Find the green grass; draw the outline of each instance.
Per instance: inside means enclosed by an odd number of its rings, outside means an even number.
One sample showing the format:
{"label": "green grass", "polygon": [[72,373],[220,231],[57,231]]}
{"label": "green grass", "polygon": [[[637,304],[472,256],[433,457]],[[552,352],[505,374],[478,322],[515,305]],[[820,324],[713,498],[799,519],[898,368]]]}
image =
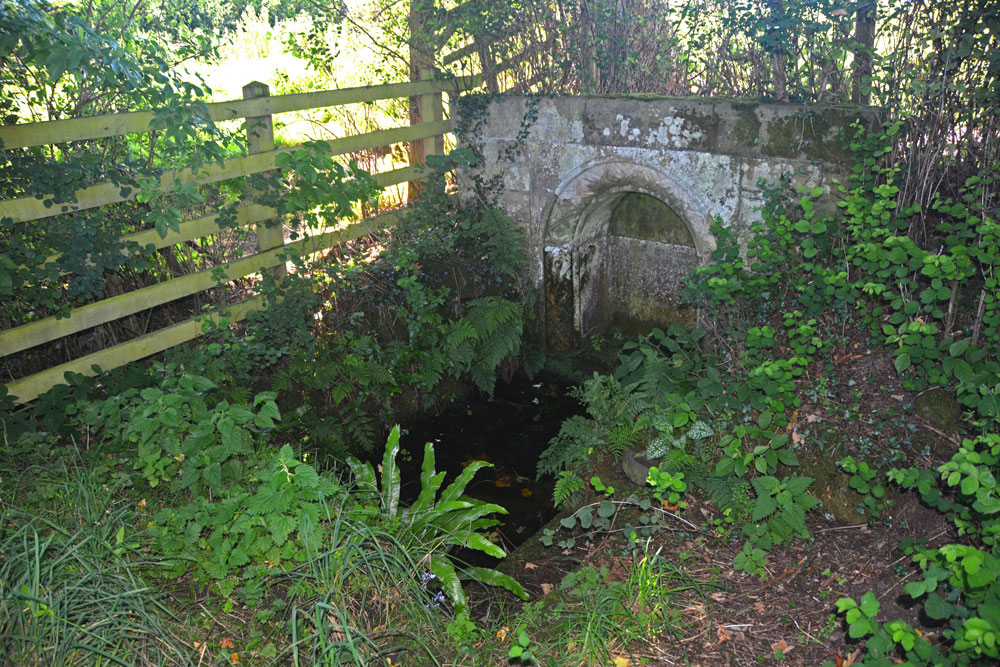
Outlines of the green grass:
{"label": "green grass", "polygon": [[0,653],[11,665],[189,665],[191,653],[170,629],[173,619],[159,592],[145,583],[140,572],[148,565],[135,550],[140,537],[135,531],[136,515],[125,505],[114,500],[112,489],[102,489],[84,469],[77,469],[58,491],[60,521],[37,516],[37,508],[22,511],[4,502],[0,532]]}

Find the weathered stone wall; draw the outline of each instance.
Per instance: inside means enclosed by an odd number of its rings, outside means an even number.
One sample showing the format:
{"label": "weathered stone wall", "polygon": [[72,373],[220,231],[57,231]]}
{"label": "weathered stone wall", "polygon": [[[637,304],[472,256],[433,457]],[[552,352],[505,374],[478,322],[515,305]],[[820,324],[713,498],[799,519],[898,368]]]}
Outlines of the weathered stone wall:
{"label": "weathered stone wall", "polygon": [[[695,266],[708,260],[715,244],[709,228],[716,217],[744,238],[751,223],[759,219],[763,190],[758,182],[776,183],[784,173],[791,173],[793,185],[833,188],[832,180],[843,173],[849,157],[842,147],[843,130],[856,120],[871,124],[870,112],[853,106],[812,106],[638,96],[543,97],[498,97],[491,102],[478,136],[459,138],[464,144],[478,143],[484,152],[484,174],[503,176],[502,207],[527,230],[532,279],[545,295],[542,306],[549,345],[568,347],[615,320],[664,324],[693,318],[679,306],[681,278]],[[519,150],[511,150],[529,113],[536,116]],[[632,192],[653,197],[640,205]]]}

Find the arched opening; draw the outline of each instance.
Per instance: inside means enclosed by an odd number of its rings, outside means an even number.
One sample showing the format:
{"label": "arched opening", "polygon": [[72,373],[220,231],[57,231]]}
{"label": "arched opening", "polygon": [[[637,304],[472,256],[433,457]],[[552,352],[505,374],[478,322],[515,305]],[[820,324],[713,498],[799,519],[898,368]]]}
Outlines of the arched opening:
{"label": "arched opening", "polygon": [[683,277],[698,265],[698,256],[691,233],[677,212],[660,199],[644,193],[629,192],[621,195],[611,214],[608,230],[604,262],[606,313],[608,323],[629,332],[643,332],[655,326],[664,326],[674,322],[693,323],[694,313],[679,303]]}
{"label": "arched opening", "polygon": [[644,165],[616,161],[585,166],[560,185],[546,210],[541,270],[545,298],[543,303],[547,344],[558,349],[572,348],[591,335],[605,331],[613,325],[629,331],[643,331],[677,322],[693,323],[694,311],[679,305],[683,278],[711,253],[714,245],[703,203],[692,198],[665,175]]}

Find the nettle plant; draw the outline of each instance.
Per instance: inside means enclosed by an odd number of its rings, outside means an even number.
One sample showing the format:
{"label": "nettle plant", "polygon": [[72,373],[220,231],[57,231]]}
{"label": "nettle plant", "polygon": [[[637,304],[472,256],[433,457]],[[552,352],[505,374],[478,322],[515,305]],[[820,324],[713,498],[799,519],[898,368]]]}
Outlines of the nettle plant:
{"label": "nettle plant", "polygon": [[[502,507],[468,497],[463,491],[484,463],[473,464],[442,491],[445,473],[435,472],[433,445],[426,445],[418,498],[409,508],[400,504],[399,428],[393,429],[386,444],[379,484],[371,464],[348,459],[350,475],[344,480],[322,470],[287,444],[276,450],[268,445],[268,436],[281,420],[272,392],[261,393],[248,406],[209,399],[219,389],[207,379],[183,374],[174,376],[167,367],[159,387],[129,391],[83,410],[81,420],[101,436],[100,443],[108,452],[136,448],[136,483],[160,490],[149,526],[153,547],[167,577],[187,575],[229,598],[239,587],[239,598],[246,603],[259,602],[272,575],[290,572],[337,545],[327,543],[328,524],[346,521],[388,531],[439,579],[456,613],[468,615],[461,580],[468,579],[504,587],[524,598],[524,592],[514,579],[490,569],[466,566],[450,558],[451,547],[466,547],[501,559],[505,552],[487,538],[483,530],[498,523],[493,515],[506,513]],[[308,577],[299,582],[308,587]]]}

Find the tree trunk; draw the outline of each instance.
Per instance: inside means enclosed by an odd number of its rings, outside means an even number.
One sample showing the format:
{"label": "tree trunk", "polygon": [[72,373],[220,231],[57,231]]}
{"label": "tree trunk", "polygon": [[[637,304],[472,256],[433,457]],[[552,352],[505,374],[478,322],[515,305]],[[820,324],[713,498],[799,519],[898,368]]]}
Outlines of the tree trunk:
{"label": "tree trunk", "polygon": [[859,6],[855,29],[855,43],[854,64],[852,80],[852,101],[856,104],[869,104],[871,95],[872,55],[874,51],[875,19],[875,5],[874,1]]}

